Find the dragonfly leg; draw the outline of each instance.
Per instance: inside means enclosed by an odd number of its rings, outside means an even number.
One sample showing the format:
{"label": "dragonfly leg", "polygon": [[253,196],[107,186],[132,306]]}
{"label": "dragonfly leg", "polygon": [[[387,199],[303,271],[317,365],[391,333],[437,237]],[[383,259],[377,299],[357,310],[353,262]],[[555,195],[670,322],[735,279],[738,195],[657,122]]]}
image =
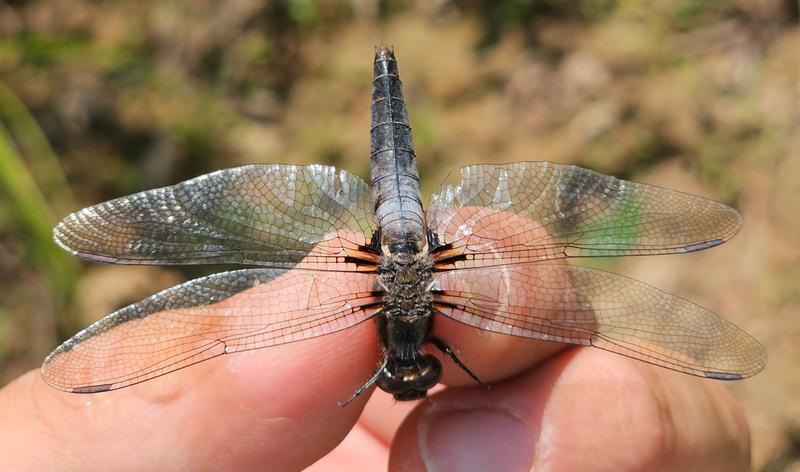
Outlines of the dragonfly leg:
{"label": "dragonfly leg", "polygon": [[443,353],[448,356],[451,360],[469,375],[474,380],[480,385],[484,385],[476,375],[459,359],[454,351],[441,339],[432,335],[427,341],[432,344]]}
{"label": "dragonfly leg", "polygon": [[346,407],[353,401],[362,394],[380,378],[388,364],[388,356],[384,354],[383,360],[379,364],[376,370],[366,382],[354,392],[352,396],[347,400],[343,402],[338,402],[340,407]]}

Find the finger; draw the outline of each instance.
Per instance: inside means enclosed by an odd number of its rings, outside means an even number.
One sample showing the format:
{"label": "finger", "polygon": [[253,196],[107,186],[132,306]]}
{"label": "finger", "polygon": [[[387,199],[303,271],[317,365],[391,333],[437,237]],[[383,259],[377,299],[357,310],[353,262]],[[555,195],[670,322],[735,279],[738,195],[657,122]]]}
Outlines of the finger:
{"label": "finger", "polygon": [[[494,333],[460,323],[437,313],[434,317],[434,334],[445,341],[458,354],[461,359],[485,384],[520,373],[539,363],[544,359],[566,348],[566,344],[538,341]],[[456,231],[448,238],[459,239],[463,226],[471,228],[470,247],[493,247],[482,255],[494,257],[492,264],[498,266],[519,264],[514,258],[517,251],[503,251],[504,248],[539,247],[543,248],[559,246],[543,225],[527,216],[509,211],[500,211],[485,207],[464,207],[457,212],[448,225],[449,231]],[[518,306],[537,306],[541,304],[533,287],[528,285],[529,280],[516,277],[498,277],[502,272],[483,272],[479,269],[474,269],[485,276],[459,283],[460,277],[467,277],[467,272],[453,274],[452,280],[446,272],[437,280],[446,289],[465,290],[477,298],[483,295],[491,299],[498,293],[514,294]],[[439,355],[445,367],[442,382],[448,385],[474,385],[475,381],[461,369]],[[543,259],[531,268],[532,272],[546,265],[561,265],[564,261]],[[498,234],[495,226],[499,221],[504,228],[514,228],[509,234]],[[479,213],[481,218],[474,220]]]}
{"label": "finger", "polygon": [[[486,385],[512,376],[528,370],[554,354],[569,347],[565,344],[528,339],[485,331],[474,327],[465,325],[440,315],[434,315],[433,331],[435,336],[443,340],[456,354],[461,361]],[[449,386],[474,386],[476,382],[447,356],[428,345],[425,350],[437,356],[443,366],[442,383]]]}
{"label": "finger", "polygon": [[337,407],[337,401],[345,400],[369,375],[378,361],[374,328],[371,323],[364,323],[346,331],[295,343],[220,357],[129,388],[95,395],[78,395],[57,391],[44,384],[37,372],[30,372],[0,391],[0,444],[5,450],[0,456],[0,470],[239,470],[245,469],[298,470],[312,463],[335,447],[345,436],[358,417],[369,394],[365,394],[347,408]]}
{"label": "finger", "polygon": [[597,350],[575,349],[549,360],[538,369],[496,385],[488,392],[475,388],[448,389],[420,404],[399,429],[391,449],[390,470],[725,470],[749,470],[749,436],[746,422],[731,396],[719,382],[703,380],[656,368]]}

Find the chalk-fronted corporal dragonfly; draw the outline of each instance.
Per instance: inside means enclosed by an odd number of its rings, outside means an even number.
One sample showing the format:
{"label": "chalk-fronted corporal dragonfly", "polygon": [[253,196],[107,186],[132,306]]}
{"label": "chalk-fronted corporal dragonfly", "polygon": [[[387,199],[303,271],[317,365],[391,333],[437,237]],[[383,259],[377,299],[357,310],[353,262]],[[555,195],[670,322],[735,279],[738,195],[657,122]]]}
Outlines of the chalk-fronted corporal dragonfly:
{"label": "chalk-fronted corporal dragonfly", "polygon": [[51,353],[41,369],[45,380],[55,388],[77,393],[102,392],[133,385],[221,355],[299,341],[345,329],[372,319],[377,326],[381,357],[374,374],[352,397],[376,384],[399,400],[420,399],[439,381],[442,367],[436,357],[422,350],[424,344],[439,350],[478,380],[445,341],[431,334],[434,320],[443,316],[481,330],[533,339],[597,347],[680,372],[713,379],[734,380],[754,375],[765,366],[765,349],[745,332],[708,310],[643,283],[604,271],[568,264],[570,258],[687,253],[717,246],[738,233],[742,222],[736,210],[710,200],[649,185],[629,182],[574,166],[543,162],[465,166],[458,183],[441,185],[423,211],[409,119],[393,50],[382,46],[376,50],[372,90],[370,184],[344,170],[322,165],[253,165],[223,170],[174,185],[112,200],[68,215],[54,230],[55,241],[67,251],[91,261],[121,264],[241,264],[249,268],[219,273],[177,285],[116,311],[76,334]]}

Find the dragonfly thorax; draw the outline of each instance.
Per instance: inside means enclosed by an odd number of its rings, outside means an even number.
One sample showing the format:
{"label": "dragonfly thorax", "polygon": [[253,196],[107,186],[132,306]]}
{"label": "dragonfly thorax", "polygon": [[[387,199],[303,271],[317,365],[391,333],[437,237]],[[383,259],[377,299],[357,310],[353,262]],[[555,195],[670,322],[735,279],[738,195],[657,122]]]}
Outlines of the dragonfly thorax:
{"label": "dragonfly thorax", "polygon": [[402,253],[386,256],[380,268],[380,284],[384,292],[383,300],[384,304],[383,312],[387,318],[408,321],[429,317],[432,309],[432,264],[429,258],[425,254],[414,255]]}
{"label": "dragonfly thorax", "polygon": [[432,280],[432,265],[426,254],[414,255],[403,254],[386,256],[380,267],[380,286],[384,289],[382,314],[377,318],[379,336],[383,347],[387,355],[401,362],[416,360],[421,356],[421,345],[426,342],[430,329],[433,309]]}

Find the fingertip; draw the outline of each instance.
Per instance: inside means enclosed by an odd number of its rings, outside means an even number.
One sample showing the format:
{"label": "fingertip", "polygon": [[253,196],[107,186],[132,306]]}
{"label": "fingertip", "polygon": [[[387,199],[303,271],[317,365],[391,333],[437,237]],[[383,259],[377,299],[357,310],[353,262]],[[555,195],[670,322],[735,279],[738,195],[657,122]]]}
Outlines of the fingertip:
{"label": "fingertip", "polygon": [[536,445],[541,435],[541,415],[552,385],[559,373],[547,362],[542,369],[485,387],[448,388],[419,403],[398,430],[390,451],[390,470],[532,470],[536,455]]}
{"label": "fingertip", "polygon": [[736,406],[722,401],[719,386],[714,383],[656,368],[593,349],[573,349],[548,360],[539,368],[495,385],[487,392],[479,388],[450,388],[421,403],[400,427],[391,450],[390,461],[392,470],[414,470],[418,468],[458,470],[453,464],[502,464],[512,469],[595,470],[599,467],[615,470],[652,470],[665,467],[674,469],[699,464],[722,470],[746,469],[750,458],[741,456]]}

